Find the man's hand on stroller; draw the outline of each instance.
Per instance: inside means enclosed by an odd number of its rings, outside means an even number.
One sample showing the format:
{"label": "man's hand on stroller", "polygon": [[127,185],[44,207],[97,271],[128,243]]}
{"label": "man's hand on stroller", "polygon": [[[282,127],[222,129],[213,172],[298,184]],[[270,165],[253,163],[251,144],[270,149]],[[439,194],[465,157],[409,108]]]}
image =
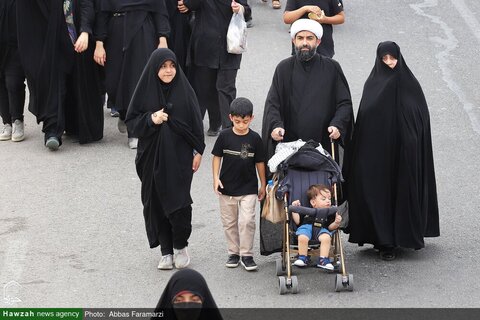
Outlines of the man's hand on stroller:
{"label": "man's hand on stroller", "polygon": [[342,218],[337,211],[334,222],[331,223],[328,228],[331,231],[338,229],[342,220]]}
{"label": "man's hand on stroller", "polygon": [[274,131],[271,132],[271,136],[273,140],[278,141],[282,141],[284,137],[285,131],[285,129],[280,127],[278,127],[272,130]]}
{"label": "man's hand on stroller", "polygon": [[223,185],[220,179],[215,179],[214,177],[213,189],[214,187],[214,192],[219,195],[223,195],[222,194],[218,189],[220,188],[223,189]]}
{"label": "man's hand on stroller", "polygon": [[337,127],[333,126],[329,126],[327,129],[330,134],[329,136],[330,138],[335,140],[339,138],[341,136],[340,132]]}

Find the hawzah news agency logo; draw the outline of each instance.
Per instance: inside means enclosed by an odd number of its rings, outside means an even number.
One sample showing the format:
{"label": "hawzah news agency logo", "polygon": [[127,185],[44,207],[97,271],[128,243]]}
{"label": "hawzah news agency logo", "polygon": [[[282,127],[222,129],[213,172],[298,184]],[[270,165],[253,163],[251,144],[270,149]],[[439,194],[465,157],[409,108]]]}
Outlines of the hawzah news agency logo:
{"label": "hawzah news agency logo", "polygon": [[19,292],[21,287],[22,287],[18,282],[14,281],[11,281],[4,285],[4,302],[11,305],[22,301],[22,300],[17,297],[18,292]]}

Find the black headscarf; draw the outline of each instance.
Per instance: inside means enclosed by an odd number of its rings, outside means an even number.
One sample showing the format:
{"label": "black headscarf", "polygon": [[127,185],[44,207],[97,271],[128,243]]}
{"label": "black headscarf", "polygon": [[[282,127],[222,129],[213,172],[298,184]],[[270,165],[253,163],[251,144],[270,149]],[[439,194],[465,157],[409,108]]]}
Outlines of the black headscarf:
{"label": "black headscarf", "polygon": [[[190,269],[183,269],[178,271],[171,277],[164,290],[156,307],[155,312],[164,312],[165,319],[179,319],[174,311],[175,309],[172,302],[179,293],[183,291],[188,291],[197,295],[202,298],[202,309],[198,318],[197,319],[211,320],[222,319],[222,317],[212,296],[205,280],[201,274],[194,270]],[[190,316],[189,319],[194,320]]]}
{"label": "black headscarf", "polygon": [[[350,204],[350,241],[358,244],[369,243],[382,246],[399,246],[409,248],[422,248],[424,245],[423,236],[439,236],[439,221],[428,107],[421,86],[406,64],[399,47],[396,43],[388,41],[378,44],[375,65],[365,84],[355,126],[352,145],[347,152],[347,169],[348,197]],[[397,59],[397,65],[392,69],[383,62],[382,57],[388,53]]]}
{"label": "black headscarf", "polygon": [[[137,173],[142,183],[142,198],[149,242],[151,247],[158,247],[158,225],[162,221],[161,216],[171,214],[190,205],[192,201],[190,194],[191,181],[193,176],[192,163],[194,150],[202,154],[205,147],[201,114],[196,95],[179,65],[176,65],[176,75],[170,84],[163,84],[158,77],[158,72],[163,63],[169,60],[176,63],[176,57],[170,49],[156,49],[152,54],[140,78],[130,103],[126,117],[126,123],[131,133],[139,138],[136,160]],[[169,115],[168,121],[156,126],[151,119],[151,114],[162,109]]]}

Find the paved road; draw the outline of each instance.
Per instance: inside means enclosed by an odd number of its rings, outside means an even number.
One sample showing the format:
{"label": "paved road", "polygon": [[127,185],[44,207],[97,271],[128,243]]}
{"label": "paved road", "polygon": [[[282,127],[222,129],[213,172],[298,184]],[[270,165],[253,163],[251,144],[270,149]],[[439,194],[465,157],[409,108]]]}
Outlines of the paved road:
{"label": "paved road", "polygon": [[[430,107],[442,232],[442,237],[427,240],[425,249],[417,252],[402,251],[395,262],[380,261],[372,249],[346,244],[347,266],[355,278],[355,291],[351,293],[334,293],[334,276],[311,269],[299,272],[301,294],[279,296],[274,269],[274,256],[256,258],[259,268],[258,272],[248,273],[243,269],[225,269],[226,250],[219,217],[217,201],[211,189],[211,150],[215,139],[206,137],[207,149],[201,168],[195,176],[192,191],[194,202],[193,232],[191,240],[192,267],[204,273],[219,307],[345,307],[480,307],[478,267],[480,251],[477,245],[480,223],[477,217],[480,204],[478,193],[480,134],[480,66],[477,62],[480,42],[480,2],[472,0],[379,1],[345,0],[347,23],[335,28],[336,58],[341,64],[349,81],[356,111],[360,100],[363,84],[373,66],[376,46],[382,40],[394,40],[399,44],[407,62],[422,84]],[[42,146],[43,137],[32,115],[26,113],[26,140],[21,143],[2,142],[0,148],[0,288],[9,284],[9,290],[22,300],[12,305],[19,307],[153,307],[172,272],[158,271],[159,250],[150,250],[145,236],[140,197],[140,184],[134,169],[135,151],[128,149],[125,136],[118,133],[115,120],[105,114],[105,138],[97,143],[82,146],[67,137],[59,152],[50,152]],[[281,12],[258,0],[252,0],[255,27],[249,30],[249,51],[245,55],[238,77],[238,96],[248,96],[255,104],[254,130],[260,131],[263,105],[276,64],[290,53],[288,28],[281,21]],[[0,307],[11,306],[0,298]]]}

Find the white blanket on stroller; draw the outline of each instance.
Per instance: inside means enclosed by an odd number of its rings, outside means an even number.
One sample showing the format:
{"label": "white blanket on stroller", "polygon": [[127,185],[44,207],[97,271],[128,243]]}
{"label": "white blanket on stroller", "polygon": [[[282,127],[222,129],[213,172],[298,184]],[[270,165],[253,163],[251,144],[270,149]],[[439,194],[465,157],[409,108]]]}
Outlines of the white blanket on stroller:
{"label": "white blanket on stroller", "polygon": [[[268,164],[269,170],[273,173],[277,171],[277,168],[280,163],[299,150],[306,142],[300,139],[299,140],[291,142],[282,143],[278,143],[275,150],[275,154],[269,159]],[[320,144],[316,149],[322,154],[327,156],[328,154]]]}

